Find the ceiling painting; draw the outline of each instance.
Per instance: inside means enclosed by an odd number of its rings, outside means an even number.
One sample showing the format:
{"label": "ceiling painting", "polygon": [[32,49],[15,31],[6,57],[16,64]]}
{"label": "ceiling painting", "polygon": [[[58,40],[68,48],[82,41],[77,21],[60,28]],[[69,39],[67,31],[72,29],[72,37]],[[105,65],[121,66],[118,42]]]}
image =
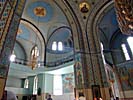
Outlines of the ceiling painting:
{"label": "ceiling painting", "polygon": [[38,21],[39,20],[41,22],[46,22],[50,21],[53,15],[53,10],[50,4],[47,3],[42,1],[36,1],[38,2],[34,2],[30,3],[27,7],[29,7],[27,9],[27,13],[33,20]]}

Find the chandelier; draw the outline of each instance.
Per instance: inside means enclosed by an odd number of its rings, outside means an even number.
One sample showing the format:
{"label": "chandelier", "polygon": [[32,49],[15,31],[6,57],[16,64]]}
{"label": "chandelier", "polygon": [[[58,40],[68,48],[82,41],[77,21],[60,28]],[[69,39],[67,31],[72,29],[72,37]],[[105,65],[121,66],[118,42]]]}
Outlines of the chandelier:
{"label": "chandelier", "polygon": [[132,35],[133,33],[133,0],[114,0],[116,13],[119,26],[120,29],[122,33],[128,35]]}
{"label": "chandelier", "polygon": [[32,51],[31,58],[31,60],[30,65],[32,69],[32,70],[36,68],[37,66],[37,60],[39,51],[38,53],[37,48],[37,47],[36,45]]}
{"label": "chandelier", "polygon": [[[31,66],[32,70],[38,67],[39,63],[38,64],[39,51],[37,44],[37,34],[35,34],[35,41],[34,46],[31,52],[31,60],[29,65]],[[37,22],[37,26],[39,29],[39,18],[43,16],[41,16],[37,15],[38,19]],[[39,9],[39,8],[38,7],[38,9]],[[40,7],[40,9],[41,9],[41,8]]]}

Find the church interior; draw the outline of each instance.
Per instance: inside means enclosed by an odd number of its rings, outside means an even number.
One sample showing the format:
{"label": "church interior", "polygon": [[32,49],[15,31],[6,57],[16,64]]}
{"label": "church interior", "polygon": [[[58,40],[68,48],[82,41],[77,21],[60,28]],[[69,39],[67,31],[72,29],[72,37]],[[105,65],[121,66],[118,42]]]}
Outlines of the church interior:
{"label": "church interior", "polygon": [[53,100],[79,100],[79,94],[82,93],[84,94],[85,100],[133,100],[133,38],[133,0],[0,0],[0,100],[2,100],[3,94],[5,90],[10,91],[16,94],[18,100],[47,100],[47,96],[50,94]]}

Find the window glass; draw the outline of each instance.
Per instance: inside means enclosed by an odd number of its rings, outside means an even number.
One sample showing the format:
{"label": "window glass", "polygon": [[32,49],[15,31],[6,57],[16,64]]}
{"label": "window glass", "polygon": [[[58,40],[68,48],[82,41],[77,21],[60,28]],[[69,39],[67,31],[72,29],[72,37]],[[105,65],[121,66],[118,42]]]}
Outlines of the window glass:
{"label": "window glass", "polygon": [[58,50],[61,51],[63,50],[63,46],[62,42],[58,42]]}
{"label": "window glass", "polygon": [[103,44],[101,42],[101,52],[104,65],[105,63],[106,65],[105,58],[103,52],[104,48],[103,50]]}
{"label": "window glass", "polygon": [[129,37],[127,40],[131,50],[131,51],[133,55],[133,37]]}
{"label": "window glass", "polygon": [[120,45],[122,46],[122,48],[124,55],[126,59],[126,60],[130,60],[129,53],[128,55],[127,49],[125,44]]}
{"label": "window glass", "polygon": [[38,78],[39,77],[35,76],[34,80],[33,93],[33,94],[37,94],[37,88],[38,82]]}
{"label": "window glass", "polygon": [[52,50],[55,50],[53,51],[57,50],[57,43],[54,41],[52,45]]}
{"label": "window glass", "polygon": [[29,81],[30,80],[26,79],[24,84],[24,88],[28,88],[29,82]]}

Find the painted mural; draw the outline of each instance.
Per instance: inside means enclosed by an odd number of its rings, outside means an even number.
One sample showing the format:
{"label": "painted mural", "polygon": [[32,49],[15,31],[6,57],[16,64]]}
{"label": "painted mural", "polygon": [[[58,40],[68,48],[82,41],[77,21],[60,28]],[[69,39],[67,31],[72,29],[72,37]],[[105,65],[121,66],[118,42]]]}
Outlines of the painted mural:
{"label": "painted mural", "polygon": [[[9,57],[11,54],[11,52],[13,48],[16,34],[15,35],[17,28],[18,30],[18,27],[20,19],[23,9],[25,1],[26,0],[18,0],[18,2],[16,2],[16,0],[15,1],[11,3],[15,4],[12,6],[15,6],[16,4],[16,6],[15,10],[13,8],[9,3],[9,1],[6,2],[8,3],[4,3],[6,1],[3,1],[3,8],[2,6],[1,9],[2,10],[4,11],[1,13],[2,17],[1,15],[0,30],[0,39],[1,37],[0,44],[0,56],[1,54],[0,59],[0,79],[1,77],[6,78],[7,76],[8,68],[10,63],[9,58]],[[15,13],[13,16],[13,13],[9,13],[13,11],[14,11],[15,11]],[[12,16],[12,20],[7,20],[11,18]],[[11,21],[11,25],[10,23]],[[2,31],[1,29],[2,27]]]}
{"label": "painted mural", "polygon": [[35,32],[28,28],[30,27],[25,25],[26,24],[20,23],[19,28],[17,33],[17,37],[18,39],[21,38],[25,40],[30,40],[30,33],[34,33]]}
{"label": "painted mural", "polygon": [[113,73],[111,70],[107,70],[107,74],[108,74],[109,81],[113,83],[115,81]]}
{"label": "painted mural", "polygon": [[128,90],[133,89],[133,77],[132,79],[133,73],[133,68],[132,67],[128,67],[125,66],[118,68],[118,72],[120,76],[122,87],[123,90]]}
{"label": "painted mural", "polygon": [[74,83],[75,85],[74,78],[74,73],[70,73],[68,74],[64,74],[62,75],[63,83],[63,93],[70,93],[74,92],[74,87],[75,87]]}
{"label": "painted mural", "polygon": [[42,1],[36,1],[38,2],[34,2],[27,6],[29,8],[26,8],[27,10],[26,9],[28,16],[29,14],[29,18],[30,17],[34,20],[38,21],[38,16],[39,18],[39,20],[42,22],[47,22],[52,18],[53,14],[53,10],[50,4],[47,3]]}
{"label": "painted mural", "polygon": [[[2,29],[4,26],[4,31],[2,30],[0,30],[0,32],[3,32],[3,34],[0,34],[0,37],[2,41],[0,41],[0,56],[1,54],[0,59],[0,83],[1,87],[0,85],[0,90],[4,90],[5,86],[6,85],[4,85],[7,78],[10,61],[9,60],[9,56],[11,55],[12,49],[13,49],[17,30],[18,28],[20,19],[22,14],[25,1],[26,0],[13,0],[12,2],[12,3],[8,3],[10,2],[9,1],[5,1],[7,2],[3,5],[3,9],[0,9],[4,12],[1,13],[2,17],[2,19],[0,19],[3,22],[1,23],[0,24],[0,29],[2,25]],[[0,94],[0,100],[2,99],[3,91],[1,91]],[[11,7],[11,5],[13,2],[13,5]],[[12,20],[7,20],[7,19],[11,19]],[[14,8],[15,6],[15,10]]]}
{"label": "painted mural", "polygon": [[74,66],[75,74],[75,76],[76,88],[81,89],[83,88],[83,82],[84,84],[83,79],[82,66],[82,64],[78,61],[77,61]]}

